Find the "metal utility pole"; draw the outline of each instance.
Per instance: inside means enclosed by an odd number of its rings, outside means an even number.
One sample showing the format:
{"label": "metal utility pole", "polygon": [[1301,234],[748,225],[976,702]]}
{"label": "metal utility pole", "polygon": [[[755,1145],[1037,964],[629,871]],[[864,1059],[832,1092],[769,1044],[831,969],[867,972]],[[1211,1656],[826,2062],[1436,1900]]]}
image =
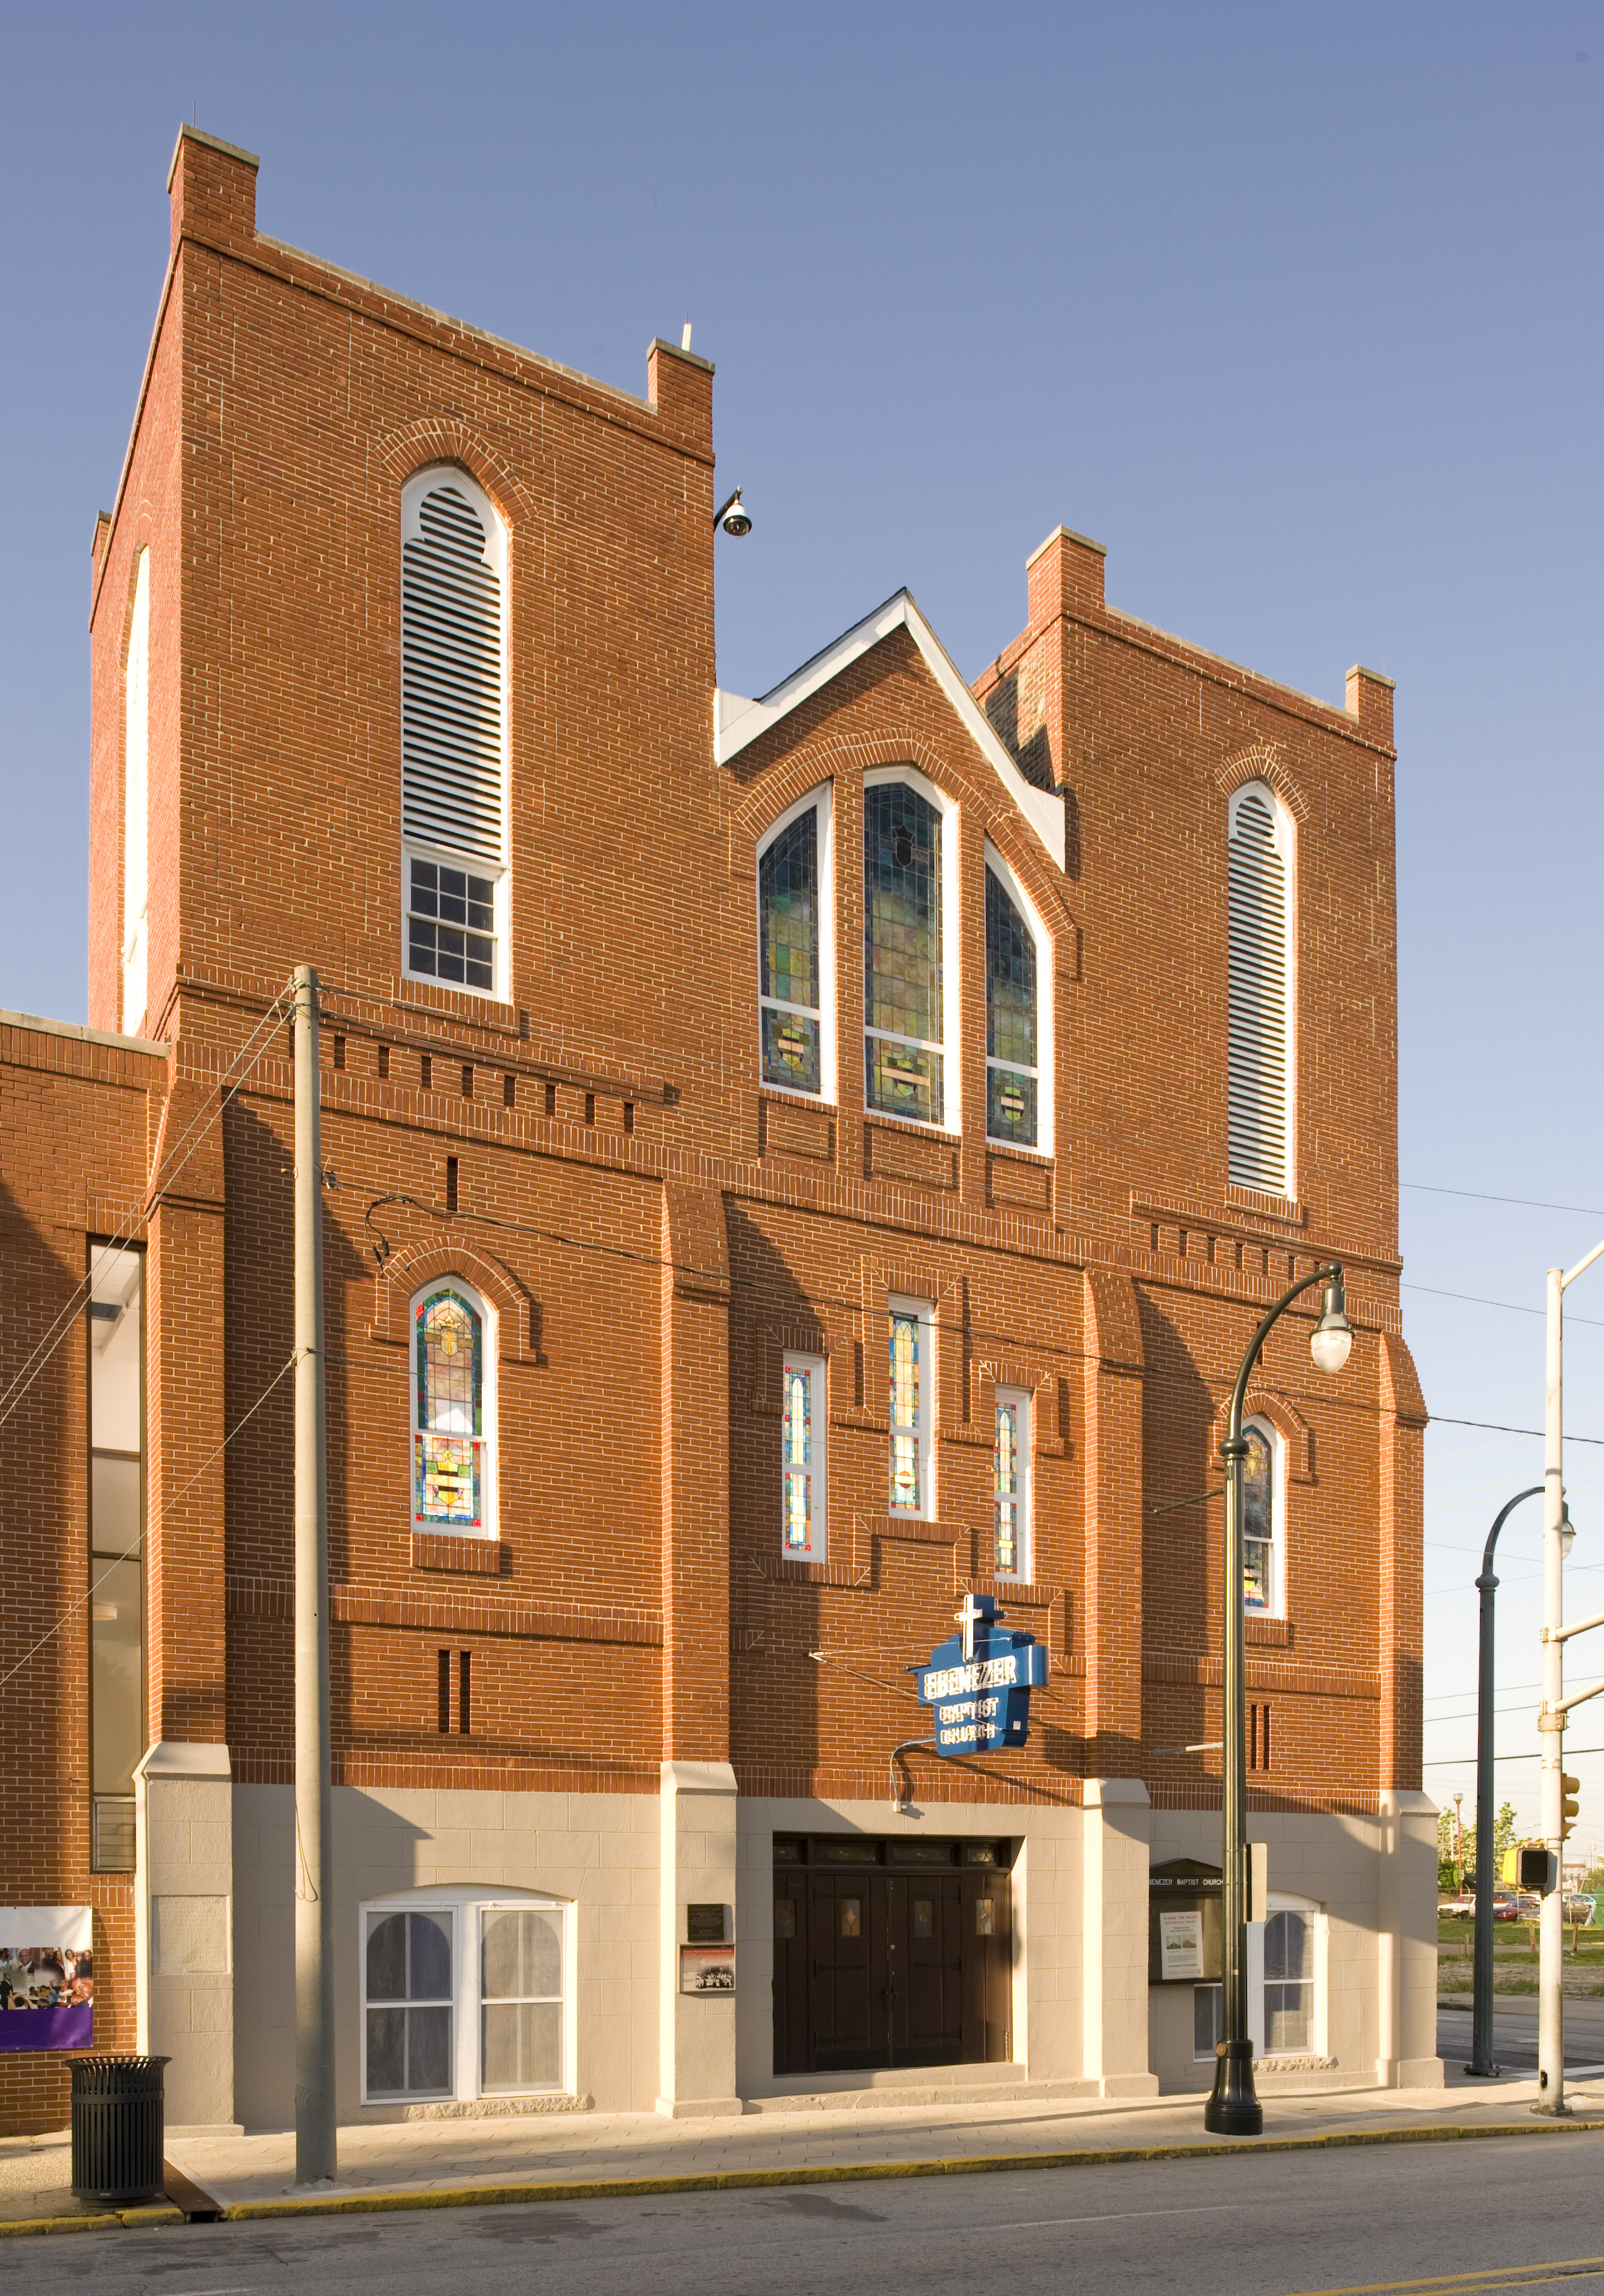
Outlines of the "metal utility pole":
{"label": "metal utility pole", "polygon": [[1472,2059],[1463,2070],[1477,2077],[1496,2077],[1502,2070],[1493,2060],[1494,1863],[1494,1727],[1495,1595],[1499,1583],[1493,1568],[1495,1547],[1505,1521],[1517,1505],[1543,1492],[1543,1485],[1531,1487],[1510,1500],[1495,1517],[1485,1542],[1482,1570],[1476,1582],[1480,1598],[1477,1737],[1477,1837]]}
{"label": "metal utility pole", "polygon": [[1604,1253],[1603,1242],[1568,1271],[1548,1270],[1546,1341],[1543,1702],[1539,1718],[1542,1752],[1541,1830],[1552,1858],[1551,1885],[1542,1896],[1539,1989],[1539,2095],[1534,2111],[1549,2116],[1567,2113],[1564,2095],[1562,1983],[1565,1895],[1559,1881],[1564,1834],[1563,1734],[1569,1710],[1604,1690],[1604,1681],[1566,1698],[1563,1686],[1563,1644],[1569,1636],[1604,1622],[1604,1619],[1584,1620],[1567,1628],[1563,1622],[1563,1561],[1568,1541],[1562,1475],[1563,1401],[1562,1357],[1564,1291]]}
{"label": "metal utility pole", "polygon": [[295,1642],[294,1732],[295,1743],[296,2183],[308,2185],[333,2179],[337,2171],[333,2065],[331,1767],[331,1759],[321,1142],[317,979],[311,966],[299,966],[294,974],[294,1249],[295,1427],[294,1522]]}

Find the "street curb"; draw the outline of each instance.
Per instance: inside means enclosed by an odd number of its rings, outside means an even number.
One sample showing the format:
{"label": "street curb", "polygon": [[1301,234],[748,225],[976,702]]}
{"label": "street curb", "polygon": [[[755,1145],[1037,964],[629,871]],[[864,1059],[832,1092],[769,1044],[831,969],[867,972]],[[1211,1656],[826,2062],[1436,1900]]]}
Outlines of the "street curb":
{"label": "street curb", "polygon": [[[1452,2142],[1501,2137],[1539,2137],[1604,2132],[1604,2120],[1534,2119],[1529,2123],[1444,2124],[1291,2136],[1088,2149],[1054,2152],[898,2162],[843,2164],[729,2170],[639,2178],[459,2186],[220,2204],[218,2221],[413,2211],[450,2208],[655,2197],[682,2194],[1040,2170],[1235,2155],[1298,2152],[1392,2144]],[[150,2207],[111,2215],[0,2221],[0,2236],[129,2228],[184,2220],[180,2210]]]}
{"label": "street curb", "polygon": [[156,2204],[114,2212],[12,2220],[0,2219],[0,2238],[25,2234],[44,2234],[161,2226],[184,2222],[184,2212],[176,2207]]}

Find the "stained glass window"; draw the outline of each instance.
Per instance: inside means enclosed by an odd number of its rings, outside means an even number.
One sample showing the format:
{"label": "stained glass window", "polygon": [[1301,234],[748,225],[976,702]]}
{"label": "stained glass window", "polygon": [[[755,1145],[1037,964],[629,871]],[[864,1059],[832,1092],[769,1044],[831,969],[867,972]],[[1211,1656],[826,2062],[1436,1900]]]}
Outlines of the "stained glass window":
{"label": "stained glass window", "polygon": [[462,1293],[448,1284],[417,1301],[414,1310],[415,1336],[414,1521],[421,1526],[446,1529],[479,1531],[484,1529],[485,1491],[483,1317]]}
{"label": "stained glass window", "polygon": [[937,1125],[944,1121],[941,819],[937,808],[905,783],[872,784],[864,791],[865,880],[864,998],[866,1106],[885,1112]]}
{"label": "stained glass window", "polygon": [[921,1330],[917,1314],[894,1309],[889,1316],[890,1431],[890,1507],[896,1511],[920,1512],[922,1506],[922,1436],[921,1382]]}
{"label": "stained glass window", "polygon": [[993,867],[986,870],[987,1136],[1029,1147],[1036,1146],[1038,1135],[1037,975],[1035,942],[1022,914]]}
{"label": "stained glass window", "polygon": [[1027,1483],[1029,1460],[1029,1398],[1023,1390],[999,1388],[996,1391],[994,1453],[994,1569],[998,1576],[1025,1576],[1027,1567]]}
{"label": "stained glass window", "polygon": [[1274,1537],[1275,1521],[1274,1459],[1270,1439],[1262,1429],[1250,1423],[1245,1431],[1248,1448],[1242,1464],[1244,1585],[1244,1605],[1248,1611],[1266,1612],[1275,1608]]}
{"label": "stained glass window", "polygon": [[822,1090],[822,1004],[820,931],[819,808],[814,805],[781,830],[765,848],[759,863],[759,884],[761,1074],[764,1083],[815,1094]]}
{"label": "stained glass window", "polygon": [[783,1359],[782,1421],[783,1553],[793,1560],[823,1560],[824,1529],[824,1365],[822,1359],[788,1354]]}

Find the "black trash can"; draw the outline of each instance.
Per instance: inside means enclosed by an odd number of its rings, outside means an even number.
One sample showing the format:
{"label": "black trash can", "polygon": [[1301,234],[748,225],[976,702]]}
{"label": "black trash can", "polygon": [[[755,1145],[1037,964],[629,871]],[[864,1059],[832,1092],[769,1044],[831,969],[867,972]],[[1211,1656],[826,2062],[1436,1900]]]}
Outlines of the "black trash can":
{"label": "black trash can", "polygon": [[135,2204],[160,2198],[164,2177],[164,2069],[168,2056],[98,2056],[74,2058],[71,2066],[71,2189],[77,2196],[110,2203]]}

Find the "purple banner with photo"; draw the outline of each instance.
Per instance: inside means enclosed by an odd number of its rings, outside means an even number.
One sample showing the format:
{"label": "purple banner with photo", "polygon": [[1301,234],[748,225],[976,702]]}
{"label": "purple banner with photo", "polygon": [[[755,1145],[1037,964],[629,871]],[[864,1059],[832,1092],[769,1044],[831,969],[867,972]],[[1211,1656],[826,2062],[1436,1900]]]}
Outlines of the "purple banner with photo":
{"label": "purple banner with photo", "polygon": [[32,2050],[89,2049],[94,2046],[94,2012],[92,2001],[42,2007],[26,2007],[13,2001],[9,2006],[15,2013],[0,2017],[0,2050]]}
{"label": "purple banner with photo", "polygon": [[94,1980],[91,1909],[87,1907],[0,1907],[0,2050],[37,2051],[91,2048],[94,2045]]}

